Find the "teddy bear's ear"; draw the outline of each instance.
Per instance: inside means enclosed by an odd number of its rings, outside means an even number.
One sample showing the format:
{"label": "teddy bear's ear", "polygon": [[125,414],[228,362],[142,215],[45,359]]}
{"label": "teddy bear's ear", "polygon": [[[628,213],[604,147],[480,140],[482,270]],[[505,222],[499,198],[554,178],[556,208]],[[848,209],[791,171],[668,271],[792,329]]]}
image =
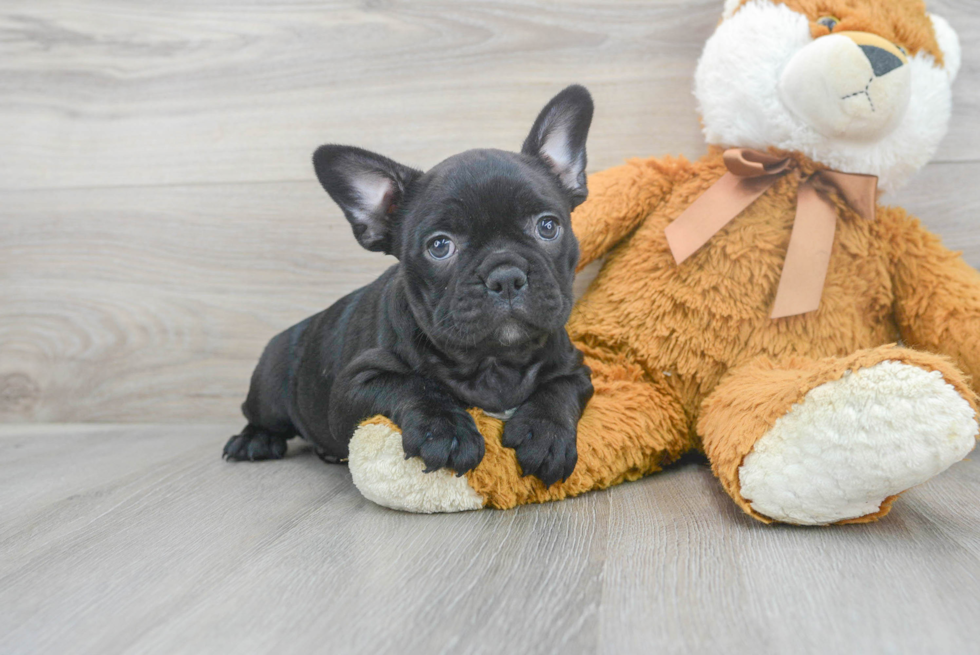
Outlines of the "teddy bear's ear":
{"label": "teddy bear's ear", "polygon": [[583,86],[574,85],[566,88],[552,99],[540,113],[522,147],[522,153],[541,159],[556,176],[567,193],[573,207],[582,203],[587,195],[586,170],[586,141],[594,110],[593,102],[590,94]]}
{"label": "teddy bear's ear", "polygon": [[959,39],[957,34],[945,19],[935,14],[930,14],[930,16],[939,46],[943,53],[945,68],[949,76],[951,82],[955,79],[959,71],[961,63],[961,49]]}
{"label": "teddy bear's ear", "polygon": [[742,4],[744,0],[725,0],[723,12],[723,19],[731,18]]}

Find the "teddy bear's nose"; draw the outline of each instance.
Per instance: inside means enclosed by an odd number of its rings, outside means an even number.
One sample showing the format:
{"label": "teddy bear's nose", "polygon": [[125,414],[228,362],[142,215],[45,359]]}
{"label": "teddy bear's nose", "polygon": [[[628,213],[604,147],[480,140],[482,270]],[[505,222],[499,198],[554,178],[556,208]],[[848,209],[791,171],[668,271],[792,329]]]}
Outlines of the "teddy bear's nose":
{"label": "teddy bear's nose", "polygon": [[880,47],[869,45],[860,45],[860,47],[871,64],[875,77],[880,77],[903,65],[903,61],[896,55]]}
{"label": "teddy bear's nose", "polygon": [[907,64],[907,54],[902,48],[885,38],[873,33],[854,31],[835,32],[834,35],[846,37],[859,47],[872,67],[875,77],[880,77]]}

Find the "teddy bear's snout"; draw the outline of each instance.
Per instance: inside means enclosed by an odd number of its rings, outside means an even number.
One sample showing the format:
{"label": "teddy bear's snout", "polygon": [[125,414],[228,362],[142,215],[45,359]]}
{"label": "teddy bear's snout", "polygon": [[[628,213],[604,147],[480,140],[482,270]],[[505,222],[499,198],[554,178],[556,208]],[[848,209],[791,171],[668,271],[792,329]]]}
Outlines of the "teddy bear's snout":
{"label": "teddy bear's snout", "polygon": [[907,55],[900,47],[877,35],[864,32],[839,32],[817,39],[796,53],[784,69],[779,84],[780,99],[795,117],[825,136],[855,140],[876,140],[888,133],[900,122],[906,111],[910,97],[911,77]]}

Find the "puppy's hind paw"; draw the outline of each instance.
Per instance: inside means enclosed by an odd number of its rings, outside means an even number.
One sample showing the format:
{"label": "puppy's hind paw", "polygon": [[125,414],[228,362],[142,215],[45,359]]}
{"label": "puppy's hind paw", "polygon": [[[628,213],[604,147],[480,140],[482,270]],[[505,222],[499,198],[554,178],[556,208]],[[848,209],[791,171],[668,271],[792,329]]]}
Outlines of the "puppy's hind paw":
{"label": "puppy's hind paw", "polygon": [[379,417],[368,421],[357,428],[349,445],[349,468],[354,483],[363,496],[380,505],[398,510],[420,513],[441,513],[481,509],[486,500],[472,488],[466,476],[457,476],[445,468],[425,473],[425,464],[419,456],[406,459],[401,432],[387,420]]}
{"label": "puppy's hind paw", "polygon": [[223,458],[229,461],[256,461],[274,459],[281,459],[285,456],[287,448],[287,439],[281,436],[270,433],[249,424],[241,433],[230,438],[223,450]]}

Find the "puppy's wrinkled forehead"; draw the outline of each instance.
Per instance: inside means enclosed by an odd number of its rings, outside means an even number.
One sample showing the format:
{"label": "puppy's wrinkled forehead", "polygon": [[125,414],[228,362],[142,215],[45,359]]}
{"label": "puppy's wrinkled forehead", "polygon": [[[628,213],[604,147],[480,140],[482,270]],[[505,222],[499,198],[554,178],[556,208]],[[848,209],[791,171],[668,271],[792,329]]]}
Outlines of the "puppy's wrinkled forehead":
{"label": "puppy's wrinkled forehead", "polygon": [[465,152],[448,158],[426,173],[421,181],[413,212],[423,213],[417,218],[429,227],[464,227],[463,223],[474,229],[500,227],[542,212],[568,213],[569,207],[556,178],[538,162],[526,155],[491,149],[479,149]]}

